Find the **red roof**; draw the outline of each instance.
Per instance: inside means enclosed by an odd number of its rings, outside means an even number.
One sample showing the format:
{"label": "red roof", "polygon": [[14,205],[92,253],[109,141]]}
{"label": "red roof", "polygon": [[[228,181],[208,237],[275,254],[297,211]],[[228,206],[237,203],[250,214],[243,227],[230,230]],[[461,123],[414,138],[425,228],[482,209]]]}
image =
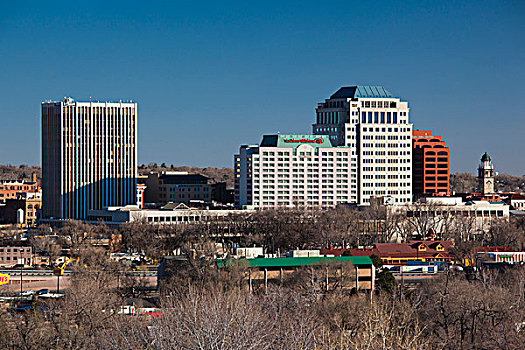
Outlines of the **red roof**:
{"label": "red roof", "polygon": [[476,252],[511,252],[516,251],[506,247],[500,246],[487,246],[483,247],[478,247],[473,250]]}
{"label": "red roof", "polygon": [[[448,251],[453,245],[453,241],[411,241],[407,243],[376,243],[374,248],[354,249],[322,249],[320,254],[338,256],[342,255],[344,251],[349,251],[352,256],[365,256],[376,255],[382,258],[390,257],[399,258],[430,258],[434,257],[438,254],[445,257],[449,257]],[[418,248],[422,244],[427,248],[423,251],[419,251]],[[438,252],[437,248],[440,244],[445,249]]]}

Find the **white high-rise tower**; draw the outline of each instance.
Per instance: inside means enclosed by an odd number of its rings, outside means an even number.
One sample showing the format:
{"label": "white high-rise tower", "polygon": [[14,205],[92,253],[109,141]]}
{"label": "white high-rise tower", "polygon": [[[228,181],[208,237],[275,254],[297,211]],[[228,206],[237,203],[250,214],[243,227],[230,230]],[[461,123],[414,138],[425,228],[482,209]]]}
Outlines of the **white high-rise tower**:
{"label": "white high-rise tower", "polygon": [[410,203],[412,198],[411,157],[412,148],[411,141],[412,125],[409,121],[409,112],[408,103],[392,96],[385,88],[378,86],[353,86],[341,88],[323,103],[319,103],[316,109],[316,122],[313,126],[313,133],[319,135],[329,135],[331,143],[336,146],[347,146],[351,148],[351,158],[350,162],[351,176],[351,202],[363,205],[370,204],[370,197],[384,197],[394,203]]}
{"label": "white high-rise tower", "polygon": [[64,101],[42,103],[42,151],[43,219],[85,219],[89,210],[112,206],[122,206],[136,203],[137,153],[137,104],[117,102],[77,102],[67,97]]}

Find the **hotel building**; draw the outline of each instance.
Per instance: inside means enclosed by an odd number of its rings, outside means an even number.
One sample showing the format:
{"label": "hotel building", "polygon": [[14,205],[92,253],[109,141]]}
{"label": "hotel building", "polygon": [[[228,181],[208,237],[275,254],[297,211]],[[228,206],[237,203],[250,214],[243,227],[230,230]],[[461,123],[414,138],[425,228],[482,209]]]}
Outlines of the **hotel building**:
{"label": "hotel building", "polygon": [[425,195],[430,195],[434,194],[445,195],[449,195],[449,149],[440,136],[432,135],[432,130],[413,130],[412,136],[413,146],[413,193],[415,198],[419,198]]}
{"label": "hotel building", "polygon": [[350,173],[349,202],[361,205],[369,205],[371,197],[386,197],[387,203],[398,204],[410,203],[412,199],[412,125],[409,121],[409,112],[408,103],[393,96],[385,88],[378,86],[352,86],[341,88],[323,103],[319,103],[316,109],[316,122],[313,126],[313,134],[318,135],[326,135],[333,146],[344,146],[348,147],[349,158],[347,164]]}
{"label": "hotel building", "polygon": [[344,146],[334,147],[329,136],[299,135],[265,135],[260,145],[241,145],[239,154],[234,156],[235,170],[235,207],[249,207],[260,208],[280,206],[333,207],[339,204],[352,202],[351,185],[355,185],[356,178],[351,176],[351,148]]}
{"label": "hotel building", "polygon": [[89,209],[99,209],[110,206],[123,206],[136,203],[137,153],[137,104],[118,102],[78,102],[66,97],[64,101],[42,102],[42,163],[43,219],[85,219]]}

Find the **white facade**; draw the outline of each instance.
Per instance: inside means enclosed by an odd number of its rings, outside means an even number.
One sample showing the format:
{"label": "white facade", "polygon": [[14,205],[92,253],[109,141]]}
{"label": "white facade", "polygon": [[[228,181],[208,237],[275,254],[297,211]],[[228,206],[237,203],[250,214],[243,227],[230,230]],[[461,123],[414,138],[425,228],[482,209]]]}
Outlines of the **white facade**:
{"label": "white facade", "polygon": [[111,206],[136,204],[137,152],[137,104],[118,102],[79,102],[67,97],[64,101],[42,103],[42,161],[43,217],[47,219],[85,219],[89,210]]}
{"label": "white facade", "polygon": [[111,207],[98,210],[89,210],[86,222],[91,223],[98,223],[103,222],[110,226],[123,224],[129,222],[144,221],[151,224],[166,225],[182,225],[189,224],[226,222],[230,219],[232,215],[245,215],[250,213],[249,211],[231,210],[205,210],[189,208],[183,209],[164,210],[160,209],[139,209],[138,207],[129,206],[125,207]]}
{"label": "white facade", "polygon": [[260,146],[241,146],[239,154],[235,155],[235,203],[237,207],[267,208],[280,206],[291,207],[333,207],[339,204],[355,202],[356,198],[349,189],[356,186],[356,177],[352,175],[350,166],[351,150],[347,147],[333,147],[328,136],[298,135],[265,135]]}
{"label": "white facade", "polygon": [[487,152],[483,154],[480,164],[478,168],[478,179],[480,190],[483,196],[484,195],[494,194],[494,167],[491,161],[491,159]]}
{"label": "white facade", "polygon": [[412,143],[411,139],[412,125],[409,121],[409,112],[408,103],[392,96],[387,90],[381,87],[369,86],[342,87],[323,103],[319,103],[317,109],[317,119],[313,127],[313,133],[317,135],[328,135],[332,143],[337,146],[347,146],[350,150],[349,166],[357,182],[355,187],[350,188],[352,202],[362,205],[369,205],[371,197],[390,197],[394,204],[403,204],[410,203],[412,199]]}

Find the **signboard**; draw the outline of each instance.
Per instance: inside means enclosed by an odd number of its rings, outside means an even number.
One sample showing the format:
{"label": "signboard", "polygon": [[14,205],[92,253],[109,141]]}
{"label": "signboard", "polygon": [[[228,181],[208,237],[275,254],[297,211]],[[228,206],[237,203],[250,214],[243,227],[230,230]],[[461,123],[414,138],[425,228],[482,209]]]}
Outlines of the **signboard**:
{"label": "signboard", "polygon": [[62,276],[64,273],[64,269],[60,268],[61,267],[57,267],[53,269],[53,274],[56,276]]}
{"label": "signboard", "polygon": [[284,139],[284,142],[287,143],[311,143],[320,144],[324,143],[324,139],[322,138],[308,139],[304,138],[300,139],[296,139],[292,138],[293,139]]}
{"label": "signboard", "polygon": [[0,285],[8,284],[10,279],[10,275],[6,274],[4,274],[0,273]]}

